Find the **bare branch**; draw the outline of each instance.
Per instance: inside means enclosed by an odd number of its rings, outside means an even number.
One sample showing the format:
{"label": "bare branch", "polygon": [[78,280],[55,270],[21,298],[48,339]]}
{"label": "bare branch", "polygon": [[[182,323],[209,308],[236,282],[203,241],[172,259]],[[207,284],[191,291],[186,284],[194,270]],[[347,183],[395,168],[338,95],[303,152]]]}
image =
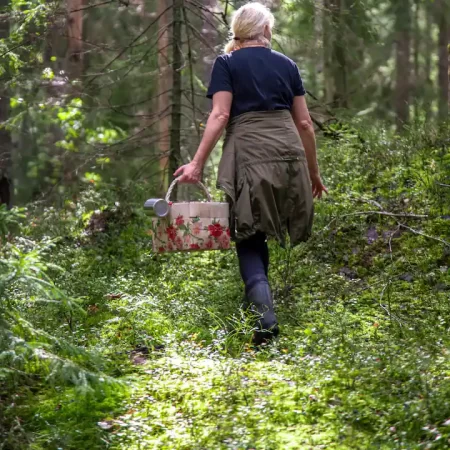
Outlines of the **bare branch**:
{"label": "bare branch", "polygon": [[205,44],[213,53],[217,55],[217,52],[202,35],[189,23],[187,23],[186,26],[190,28],[192,30],[193,34],[197,36],[197,38]]}
{"label": "bare branch", "polygon": [[[149,24],[145,29],[134,38],[128,46],[124,48],[108,63],[104,67],[101,71],[103,73],[107,69],[118,59],[134,44],[156,23],[157,23],[161,16],[168,12],[172,7],[172,5],[170,5]],[[87,81],[86,86],[90,85],[98,76],[98,75]]]}
{"label": "bare branch", "polygon": [[115,0],[107,0],[105,1],[85,6],[84,7],[68,11],[69,14],[75,12],[82,11],[105,5],[108,4],[115,3]]}
{"label": "bare branch", "polygon": [[[191,100],[194,117],[194,121],[199,141],[201,134],[200,129],[197,123],[195,114],[196,110],[195,94],[194,83],[194,78],[192,58],[192,52],[190,36],[189,27],[186,27],[186,31],[188,48],[188,53],[187,58],[189,66],[189,74],[191,90]],[[189,22],[188,19],[185,6],[183,3],[183,15],[185,23],[186,24]]]}

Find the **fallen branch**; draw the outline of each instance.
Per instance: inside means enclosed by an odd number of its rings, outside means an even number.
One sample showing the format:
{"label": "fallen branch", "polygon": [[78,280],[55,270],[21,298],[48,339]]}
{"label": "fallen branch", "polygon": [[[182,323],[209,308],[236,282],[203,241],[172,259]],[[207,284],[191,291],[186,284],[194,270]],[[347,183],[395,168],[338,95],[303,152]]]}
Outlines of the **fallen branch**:
{"label": "fallen branch", "polygon": [[371,211],[362,211],[351,213],[345,214],[337,217],[332,220],[325,228],[329,228],[331,224],[335,222],[336,220],[340,218],[361,215],[369,215],[374,214],[387,216],[392,217],[414,218],[415,219],[424,219],[430,217],[427,215],[410,214],[402,213],[393,213],[385,211],[379,211],[373,210]]}
{"label": "fallen branch", "polygon": [[342,217],[356,215],[365,215],[375,214],[388,216],[395,217],[414,218],[419,219],[427,218],[430,216],[426,215],[411,214],[403,213],[393,213],[385,211],[360,211],[362,212],[350,213],[340,217]]}
{"label": "fallen branch", "polygon": [[413,233],[421,236],[441,243],[446,246],[450,247],[450,243],[440,238],[428,235],[418,230],[414,229],[403,223],[398,218],[425,219],[430,217],[427,215],[413,214],[401,213],[392,213],[384,210],[383,206],[379,203],[374,200],[368,199],[362,199],[358,199],[358,201],[376,206],[379,210],[363,211],[351,213],[339,216],[331,220],[324,230],[328,229],[334,222],[340,218],[361,215],[368,215],[375,214],[384,216],[391,217],[397,222],[399,228],[403,228]]}
{"label": "fallen branch", "polygon": [[399,222],[398,221],[399,226],[408,230],[413,233],[441,243],[449,247],[450,247],[450,243],[442,239],[428,235],[420,231],[414,229],[410,227]]}
{"label": "fallen branch", "polygon": [[[394,219],[397,223],[399,227],[406,229],[414,234],[416,234],[429,239],[434,240],[443,244],[446,246],[450,247],[450,243],[440,238],[428,235],[420,231],[414,229],[402,223],[398,220]],[[380,209],[379,213],[382,214],[387,215],[383,208],[381,204],[373,200],[360,199],[360,201],[368,203],[376,206]],[[398,217],[398,214],[397,216],[393,215],[394,217]],[[424,216],[424,218],[425,218],[429,216]],[[404,216],[402,217],[406,217],[408,216]],[[416,216],[416,218],[418,217],[420,216]]]}

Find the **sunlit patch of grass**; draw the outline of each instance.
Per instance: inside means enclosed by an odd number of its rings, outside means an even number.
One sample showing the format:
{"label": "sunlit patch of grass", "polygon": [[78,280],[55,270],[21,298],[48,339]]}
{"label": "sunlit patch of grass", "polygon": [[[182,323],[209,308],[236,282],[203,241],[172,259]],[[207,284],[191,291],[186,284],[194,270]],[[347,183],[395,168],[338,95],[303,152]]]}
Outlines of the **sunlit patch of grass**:
{"label": "sunlit patch of grass", "polygon": [[[134,390],[125,415],[117,417],[113,448],[159,448],[163,449],[214,448],[232,449],[319,448],[394,448],[403,441],[404,448],[419,448],[420,439],[427,436],[421,428],[431,419],[432,411],[443,413],[446,403],[443,399],[450,390],[450,380],[438,375],[450,368],[447,360],[436,358],[419,348],[392,346],[389,341],[372,335],[367,341],[343,344],[339,338],[319,339],[314,346],[317,353],[305,353],[306,348],[311,349],[311,333],[304,329],[293,341],[285,338],[264,352],[244,351],[238,359],[218,354],[213,347],[203,347],[191,342],[185,342],[160,359],[149,361],[133,379]],[[441,424],[436,429],[442,440],[447,428]],[[432,390],[434,399],[428,398]]]}

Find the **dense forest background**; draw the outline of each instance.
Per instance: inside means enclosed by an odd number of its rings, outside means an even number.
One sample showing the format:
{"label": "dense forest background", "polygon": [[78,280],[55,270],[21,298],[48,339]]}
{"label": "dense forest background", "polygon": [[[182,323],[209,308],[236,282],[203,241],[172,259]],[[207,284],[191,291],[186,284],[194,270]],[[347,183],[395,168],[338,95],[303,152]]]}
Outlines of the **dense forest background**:
{"label": "dense forest background", "polygon": [[[91,3],[81,0],[64,2],[4,2],[0,31],[2,39],[1,67],[2,89],[0,120],[3,125],[0,138],[4,201],[19,204],[48,197],[62,204],[70,192],[75,196],[85,183],[102,184],[113,189],[123,188],[137,180],[146,180],[152,188],[164,191],[174,168],[191,157],[196,150],[210,105],[204,97],[214,59],[220,53],[227,36],[230,13],[243,2],[217,1],[110,1]],[[335,124],[337,116],[357,118],[360,122],[394,124],[399,129],[447,120],[449,95],[448,78],[449,4],[444,0],[401,0],[383,1],[357,0],[267,1],[277,14],[274,48],[287,54],[298,63],[308,91],[308,98],[318,129]],[[217,161],[217,156],[211,162],[207,175],[212,177]]]}
{"label": "dense forest background", "polygon": [[[258,351],[250,346],[253,320],[241,308],[243,288],[234,251],[154,254],[149,233],[150,221],[142,206],[146,198],[164,195],[175,167],[194,156],[211,106],[205,95],[214,59],[223,49],[233,11],[245,2],[222,0],[0,0],[0,450],[160,449],[164,450],[449,449],[450,443],[450,175],[449,82],[450,5],[449,0],[266,0],[277,18],[272,48],[289,55],[299,65],[318,138],[318,159],[329,195],[315,203],[314,234],[308,242],[286,250],[270,242],[271,263],[269,276],[282,333],[276,342]],[[205,169],[204,180],[216,200],[221,196],[214,184],[221,148],[220,141]],[[180,185],[178,198],[202,198],[196,190]]]}

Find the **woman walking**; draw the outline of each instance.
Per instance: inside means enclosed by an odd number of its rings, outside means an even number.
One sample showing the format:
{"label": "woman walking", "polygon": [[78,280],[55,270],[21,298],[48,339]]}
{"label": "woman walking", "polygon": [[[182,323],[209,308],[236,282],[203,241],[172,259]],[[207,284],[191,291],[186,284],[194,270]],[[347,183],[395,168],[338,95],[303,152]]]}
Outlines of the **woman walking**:
{"label": "woman walking", "polygon": [[204,164],[226,127],[226,135],[218,176],[218,185],[226,194],[231,206],[231,233],[236,245],[241,275],[245,285],[246,302],[259,315],[253,341],[257,346],[268,341],[280,332],[274,311],[272,295],[268,281],[269,255],[266,237],[273,237],[284,247],[287,233],[293,246],[308,239],[311,233],[313,218],[313,196],[320,198],[326,189],[321,180],[316,155],[315,134],[304,96],[305,92],[298,68],[292,60],[270,48],[274,18],[270,10],[258,3],[249,3],[237,10],[232,21],[232,38],[214,64],[207,96],[212,99],[213,107],[200,145],[192,162],[179,168],[174,175],[180,177],[180,182],[195,183],[201,179]]}

